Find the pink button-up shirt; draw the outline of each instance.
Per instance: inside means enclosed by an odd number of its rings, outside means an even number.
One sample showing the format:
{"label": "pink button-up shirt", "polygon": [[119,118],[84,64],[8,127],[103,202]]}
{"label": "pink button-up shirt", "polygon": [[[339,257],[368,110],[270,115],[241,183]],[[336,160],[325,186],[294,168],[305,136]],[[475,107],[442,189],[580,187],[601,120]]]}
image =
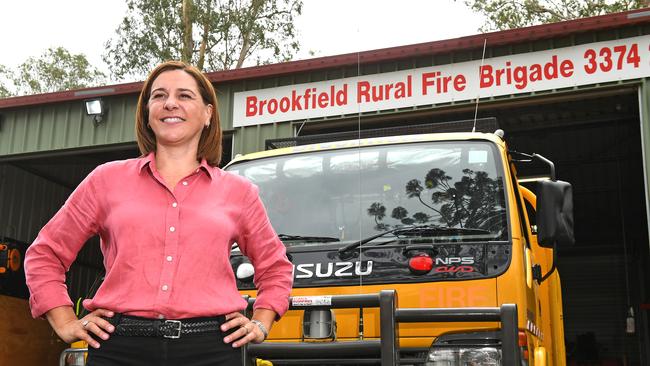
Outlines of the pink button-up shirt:
{"label": "pink button-up shirt", "polygon": [[106,272],[105,280],[93,298],[84,301],[84,307],[90,310],[101,308],[136,316],[173,319],[219,315],[244,309],[247,305],[238,292],[229,257],[232,244],[236,242],[243,253],[248,256],[255,268],[254,280],[258,290],[255,308],[271,309],[280,315],[287,311],[289,294],[292,284],[292,265],[287,259],[285,249],[271,226],[255,186],[246,179],[210,166],[204,160],[197,171],[181,180],[173,190],[167,188],[155,167],[154,155],[150,153],[147,157],[107,163],[96,168],[74,191],[59,211],[41,231],[27,252],[25,260],[26,281],[31,293],[30,304],[33,317],[39,317],[52,308],[72,304],[65,283],[65,273],[88,238],[99,233]]}

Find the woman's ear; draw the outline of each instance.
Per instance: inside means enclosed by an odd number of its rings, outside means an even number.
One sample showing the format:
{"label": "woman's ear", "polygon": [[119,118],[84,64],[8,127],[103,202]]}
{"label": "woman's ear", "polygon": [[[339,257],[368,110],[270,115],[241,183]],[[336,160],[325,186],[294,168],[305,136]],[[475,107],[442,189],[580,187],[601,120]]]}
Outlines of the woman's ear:
{"label": "woman's ear", "polygon": [[214,109],[212,104],[208,104],[206,105],[208,116],[208,120],[211,121],[212,114]]}

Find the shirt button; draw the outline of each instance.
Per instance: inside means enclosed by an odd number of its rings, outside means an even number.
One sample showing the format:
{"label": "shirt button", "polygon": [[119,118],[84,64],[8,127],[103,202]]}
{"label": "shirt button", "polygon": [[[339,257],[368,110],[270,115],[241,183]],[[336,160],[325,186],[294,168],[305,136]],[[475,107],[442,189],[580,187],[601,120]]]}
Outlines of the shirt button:
{"label": "shirt button", "polygon": [[172,205],[172,207],[176,208],[178,206],[177,202],[173,202]]}
{"label": "shirt button", "polygon": [[188,183],[187,181],[183,181],[182,183],[185,187],[186,185],[187,187]]}
{"label": "shirt button", "polygon": [[169,228],[170,232],[174,232],[175,230],[175,226],[174,228],[173,226]]}
{"label": "shirt button", "polygon": [[163,291],[167,291],[168,289],[168,285],[163,285],[162,288]]}
{"label": "shirt button", "polygon": [[159,314],[158,317],[158,319],[164,319],[165,318],[163,314]]}
{"label": "shirt button", "polygon": [[167,256],[166,259],[168,262],[171,262],[173,258],[171,257],[173,256]]}

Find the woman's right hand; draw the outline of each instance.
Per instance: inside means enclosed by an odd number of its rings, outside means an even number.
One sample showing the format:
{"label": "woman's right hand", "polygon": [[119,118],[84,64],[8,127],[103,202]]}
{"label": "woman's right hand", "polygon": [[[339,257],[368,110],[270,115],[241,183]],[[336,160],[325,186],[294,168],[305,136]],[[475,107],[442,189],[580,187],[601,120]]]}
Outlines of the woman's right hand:
{"label": "woman's right hand", "polygon": [[107,340],[115,327],[102,317],[111,318],[114,314],[113,312],[105,309],[96,309],[79,320],[74,314],[71,307],[65,306],[52,309],[45,314],[52,327],[59,337],[66,343],[71,343],[79,340],[86,341],[92,348],[99,348],[100,344],[90,335],[93,334],[102,340]]}

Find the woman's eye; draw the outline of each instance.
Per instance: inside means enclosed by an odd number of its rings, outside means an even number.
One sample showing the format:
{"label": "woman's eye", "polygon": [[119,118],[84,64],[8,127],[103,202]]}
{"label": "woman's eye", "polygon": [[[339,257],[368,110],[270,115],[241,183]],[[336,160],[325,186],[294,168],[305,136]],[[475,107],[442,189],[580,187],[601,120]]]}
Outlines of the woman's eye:
{"label": "woman's eye", "polygon": [[192,98],[191,95],[187,94],[181,94],[180,97],[184,99],[190,99]]}
{"label": "woman's eye", "polygon": [[164,95],[159,93],[157,94],[150,95],[152,96],[149,98],[154,99],[158,99],[162,97]]}

